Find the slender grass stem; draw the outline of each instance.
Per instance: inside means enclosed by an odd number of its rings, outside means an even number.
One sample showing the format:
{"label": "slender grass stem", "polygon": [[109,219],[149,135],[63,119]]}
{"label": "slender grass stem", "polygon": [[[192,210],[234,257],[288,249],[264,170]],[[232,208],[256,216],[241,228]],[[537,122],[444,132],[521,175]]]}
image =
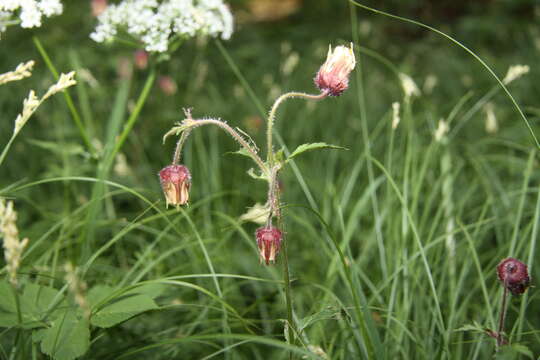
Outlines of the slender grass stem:
{"label": "slender grass stem", "polygon": [[126,140],[132,129],[139,117],[139,115],[147,99],[156,77],[156,69],[154,65],[150,71],[147,78],[143,88],[137,100],[135,107],[129,117],[126,123],[122,132],[119,136],[116,142],[114,147],[111,151],[106,162],[108,168],[112,162],[115,156],[121,148]]}
{"label": "slender grass stem", "polygon": [[[75,106],[72,98],[68,90],[64,90],[63,92],[66,102],[71,113],[76,126],[88,150],[92,155],[92,156],[96,156],[96,152],[84,127],[82,123],[81,117],[78,112]],[[36,47],[43,59],[47,66],[49,70],[54,76],[55,80],[59,80],[59,74],[56,68],[52,62],[45,49],[38,38],[34,36],[33,41]]]}

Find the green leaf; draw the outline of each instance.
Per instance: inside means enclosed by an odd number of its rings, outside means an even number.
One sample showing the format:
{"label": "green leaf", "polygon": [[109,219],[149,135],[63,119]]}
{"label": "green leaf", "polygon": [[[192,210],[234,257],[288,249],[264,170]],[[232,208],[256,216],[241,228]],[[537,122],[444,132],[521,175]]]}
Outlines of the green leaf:
{"label": "green leaf", "polygon": [[160,287],[152,286],[155,284],[149,284],[128,291],[116,297],[110,298],[116,291],[111,287],[103,285],[99,285],[91,289],[88,294],[88,298],[89,302],[92,306],[93,313],[90,320],[92,325],[104,328],[111,327],[143,312],[159,308],[152,298],[158,296],[160,292]]}
{"label": "green leaf", "polygon": [[57,360],[72,360],[83,355],[88,350],[90,343],[90,333],[87,319],[77,317],[76,309],[67,309],[63,314],[53,321],[52,327],[40,330],[34,332],[33,337],[33,341],[41,341],[41,351],[49,355]]}
{"label": "green leaf", "polygon": [[253,178],[258,180],[262,180],[267,181],[267,176],[264,174],[257,174],[253,168],[250,168],[247,172],[248,175]]}
{"label": "green leaf", "polygon": [[245,156],[251,158],[251,156],[249,152],[244,148],[243,147],[236,151],[233,151],[225,153],[226,154],[240,155]]}
{"label": "green leaf", "polygon": [[36,146],[42,149],[50,151],[57,154],[78,155],[85,154],[85,149],[80,145],[76,143],[62,143],[46,141],[39,140],[33,139],[26,140],[31,144]]}
{"label": "green leaf", "polygon": [[[44,322],[45,317],[54,318],[58,315],[58,310],[50,308],[57,303],[55,307],[57,309],[59,305],[63,304],[64,296],[58,297],[58,290],[48,287],[32,283],[26,284],[22,293],[19,298],[21,317],[22,322],[21,327],[29,329],[44,326]],[[19,322],[17,314],[17,309],[13,291],[10,284],[4,281],[0,283],[0,327],[9,327],[18,326]]]}
{"label": "green leaf", "polygon": [[289,156],[286,160],[286,162],[290,161],[290,160],[299,155],[307,151],[309,151],[321,149],[329,149],[348,150],[345,148],[340,146],[319,142],[317,143],[309,143],[303,144],[297,147]]}
{"label": "green leaf", "polygon": [[502,346],[500,351],[495,355],[495,360],[509,360],[520,359],[520,355],[523,355],[530,359],[534,359],[534,356],[530,349],[528,349],[525,345],[519,344],[513,344],[509,345]]}

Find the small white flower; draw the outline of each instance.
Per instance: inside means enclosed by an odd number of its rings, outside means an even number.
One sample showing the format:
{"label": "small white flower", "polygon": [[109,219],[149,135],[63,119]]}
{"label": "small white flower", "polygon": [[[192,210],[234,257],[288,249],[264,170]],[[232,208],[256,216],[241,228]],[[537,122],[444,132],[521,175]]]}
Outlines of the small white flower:
{"label": "small white flower", "polygon": [[0,0],[0,33],[6,30],[6,24],[13,21],[19,20],[21,28],[27,28],[40,27],[42,23],[42,18],[61,14],[64,9],[60,0]]}
{"label": "small white flower", "polygon": [[530,71],[530,69],[528,65],[514,65],[510,66],[503,80],[503,84],[507,85],[515,80],[519,79],[522,76],[526,74]]}
{"label": "small white flower", "polygon": [[403,90],[405,94],[405,98],[408,100],[409,99],[413,96],[420,96],[421,94],[420,90],[419,89],[413,79],[408,75],[403,73],[399,73],[399,76]]}
{"label": "small white flower", "polygon": [[485,128],[486,132],[490,134],[495,134],[498,130],[498,123],[495,115],[493,103],[487,103],[484,109],[486,113]]}
{"label": "small white flower", "polygon": [[437,142],[441,142],[446,136],[447,132],[448,134],[449,128],[448,124],[444,119],[440,119],[439,121],[437,130],[436,130],[434,135],[435,139]]}
{"label": "small white flower", "polygon": [[111,42],[118,33],[124,32],[142,42],[147,52],[166,52],[173,41],[180,39],[193,37],[197,35],[203,35],[216,37],[220,35],[222,39],[229,39],[233,30],[233,17],[227,6],[220,0],[125,0],[117,4],[110,5],[98,18],[99,23],[90,37],[97,42]]}
{"label": "small white flower", "polygon": [[398,102],[394,102],[392,105],[393,114],[392,119],[392,129],[396,129],[397,128],[400,121],[400,103]]}

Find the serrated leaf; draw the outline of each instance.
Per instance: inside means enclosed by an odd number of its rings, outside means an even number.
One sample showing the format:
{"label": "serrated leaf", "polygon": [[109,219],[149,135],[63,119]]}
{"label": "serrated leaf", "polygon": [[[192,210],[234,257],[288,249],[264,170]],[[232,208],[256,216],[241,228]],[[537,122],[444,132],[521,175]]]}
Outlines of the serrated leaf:
{"label": "serrated leaf", "polygon": [[320,142],[316,143],[309,143],[303,144],[297,147],[289,156],[286,160],[286,162],[303,153],[309,151],[321,149],[329,149],[348,150],[345,148],[340,146],[329,144],[323,142]]}
{"label": "serrated leaf", "polygon": [[[28,329],[44,326],[42,320],[47,314],[49,318],[57,317],[57,311],[47,312],[56,300],[60,305],[63,301],[63,297],[57,299],[58,291],[53,288],[32,283],[27,283],[20,297],[21,327]],[[0,282],[0,327],[10,327],[19,325],[18,315],[13,292],[10,285],[6,282]]]}
{"label": "serrated leaf", "polygon": [[[159,291],[156,291],[157,287],[149,286],[154,284],[150,284],[133,289],[113,299],[107,299],[114,293],[114,289],[108,286],[102,285],[97,286],[91,289],[88,294],[88,299],[95,312],[92,315],[90,321],[92,325],[104,328],[111,327],[143,312],[150,310],[157,309],[158,305],[154,302],[152,298],[159,295]],[[147,294],[152,292],[154,295]],[[101,303],[106,300],[105,304]]]}
{"label": "serrated leaf", "polygon": [[52,327],[34,332],[33,337],[34,341],[41,341],[41,351],[57,360],[72,360],[83,355],[88,350],[90,343],[90,333],[87,320],[83,318],[79,318],[76,313],[76,310],[68,309],[63,314],[53,321]]}

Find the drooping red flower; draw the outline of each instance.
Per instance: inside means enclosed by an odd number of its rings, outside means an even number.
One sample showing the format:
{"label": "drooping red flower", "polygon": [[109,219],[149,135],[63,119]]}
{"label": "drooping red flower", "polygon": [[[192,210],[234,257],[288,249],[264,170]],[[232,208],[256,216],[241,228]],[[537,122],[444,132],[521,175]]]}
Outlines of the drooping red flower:
{"label": "drooping red flower", "polygon": [[354,53],[351,45],[350,49],[344,46],[337,46],[333,52],[331,46],[330,48],[325,63],[321,66],[314,80],[317,87],[322,91],[327,93],[332,96],[340,96],[348,87],[349,76],[356,64]]}
{"label": "drooping red flower", "polygon": [[191,175],[188,168],[182,165],[169,165],[161,170],[159,173],[160,182],[166,199],[166,206],[170,204],[175,206],[187,204],[189,199],[189,191],[191,184]]}
{"label": "drooping red flower", "polygon": [[256,234],[257,244],[260,252],[260,256],[261,262],[264,261],[268,266],[270,262],[275,262],[276,255],[277,255],[280,249],[282,238],[282,232],[278,228],[271,226],[266,226],[256,230]]}
{"label": "drooping red flower", "polygon": [[512,258],[507,258],[502,260],[497,267],[498,278],[509,291],[514,295],[519,295],[524,293],[530,284],[530,278],[528,272],[527,265],[520,261],[516,259]]}

